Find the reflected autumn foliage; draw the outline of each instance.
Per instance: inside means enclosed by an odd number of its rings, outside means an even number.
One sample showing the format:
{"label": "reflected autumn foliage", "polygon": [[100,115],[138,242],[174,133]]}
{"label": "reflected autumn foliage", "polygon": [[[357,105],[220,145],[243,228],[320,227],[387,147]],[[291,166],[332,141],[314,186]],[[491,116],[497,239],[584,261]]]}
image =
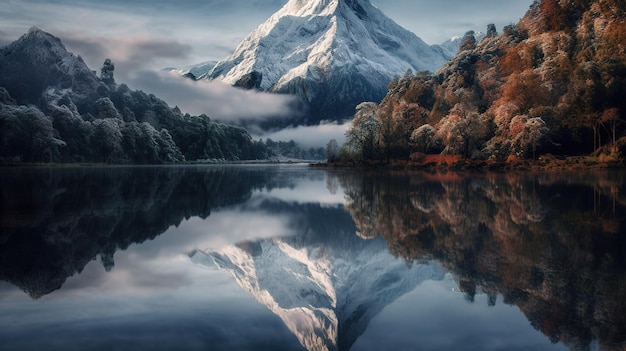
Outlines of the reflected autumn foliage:
{"label": "reflected autumn foliage", "polygon": [[623,350],[626,345],[626,198],[624,173],[601,173],[572,175],[546,174],[435,174],[422,172],[408,173],[372,172],[335,174],[347,197],[346,209],[351,213],[361,237],[368,238],[382,236],[387,242],[391,253],[408,261],[435,259],[446,269],[456,274],[467,301],[473,301],[477,291],[489,294],[489,304],[495,304],[499,294],[505,303],[518,305],[534,327],[556,342],[562,342],[573,349],[587,349],[596,341],[604,350]]}

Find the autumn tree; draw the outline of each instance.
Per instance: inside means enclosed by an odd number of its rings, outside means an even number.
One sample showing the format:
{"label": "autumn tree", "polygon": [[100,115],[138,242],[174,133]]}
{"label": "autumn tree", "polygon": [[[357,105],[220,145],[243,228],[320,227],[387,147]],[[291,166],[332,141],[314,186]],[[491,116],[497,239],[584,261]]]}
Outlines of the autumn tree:
{"label": "autumn tree", "polygon": [[615,108],[610,108],[603,111],[601,121],[604,126],[605,124],[610,131],[612,138],[612,146],[616,146],[616,132],[617,126],[620,122],[620,116],[619,109]]}
{"label": "autumn tree", "polygon": [[442,140],[444,147],[443,153],[461,155],[465,157],[471,157],[482,148],[482,144],[487,140],[490,135],[490,125],[487,117],[478,113],[474,107],[464,104],[457,104],[452,108],[450,112],[437,126],[438,130],[436,136]]}
{"label": "autumn tree", "polygon": [[525,113],[531,108],[550,104],[551,96],[547,88],[543,86],[540,76],[531,69],[529,69],[517,74],[510,75],[503,88],[502,100],[515,104],[521,111]]}
{"label": "autumn tree", "polygon": [[566,9],[559,4],[559,0],[542,0],[540,6],[542,13],[543,11],[546,27],[547,25],[548,30],[557,31],[567,28],[568,24],[568,19]]}
{"label": "autumn tree", "polygon": [[538,117],[529,118],[527,115],[519,115],[510,120],[509,137],[511,148],[511,153],[525,159],[529,151],[532,153],[532,158],[535,158],[537,148],[548,138],[549,130],[545,122],[542,118]]}
{"label": "autumn tree", "polygon": [[434,154],[442,152],[443,146],[442,148],[443,143],[441,139],[437,135],[437,130],[429,124],[425,124],[418,128],[413,131],[411,135],[411,145],[414,151],[426,154]]}

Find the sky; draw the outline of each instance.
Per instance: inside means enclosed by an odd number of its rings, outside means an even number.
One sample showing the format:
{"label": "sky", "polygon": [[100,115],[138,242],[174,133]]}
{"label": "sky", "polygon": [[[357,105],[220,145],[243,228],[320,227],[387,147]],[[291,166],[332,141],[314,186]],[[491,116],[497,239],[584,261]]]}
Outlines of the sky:
{"label": "sky", "polygon": [[[106,58],[111,58],[116,65],[115,76],[118,83],[127,83],[131,88],[153,93],[173,105],[177,105],[185,112],[196,114],[205,113],[218,119],[227,120],[267,115],[285,115],[290,113],[287,107],[290,98],[231,90],[215,84],[198,84],[180,81],[159,71],[167,67],[180,67],[207,61],[217,61],[229,55],[243,38],[285,4],[287,0],[112,0],[105,1],[83,0],[2,0],[0,4],[0,46],[7,45],[35,26],[60,38],[68,49],[83,58],[89,67],[97,71]],[[429,44],[438,44],[454,36],[462,35],[469,30],[485,31],[488,23],[495,23],[499,31],[505,25],[517,23],[534,0],[372,0],[386,15],[416,34]]]}

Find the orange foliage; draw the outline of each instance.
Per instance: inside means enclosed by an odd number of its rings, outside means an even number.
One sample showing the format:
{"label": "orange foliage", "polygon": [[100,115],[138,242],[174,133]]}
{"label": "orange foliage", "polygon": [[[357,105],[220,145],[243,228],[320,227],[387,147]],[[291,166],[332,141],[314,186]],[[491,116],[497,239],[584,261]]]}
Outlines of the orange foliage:
{"label": "orange foliage", "polygon": [[529,69],[533,68],[533,58],[532,51],[535,49],[526,43],[521,43],[516,46],[508,50],[505,55],[501,58],[500,63],[500,68],[504,73],[508,74],[519,73]]}
{"label": "orange foliage", "polygon": [[519,107],[522,112],[526,111],[533,107],[549,104],[551,96],[547,88],[543,87],[540,77],[532,70],[527,70],[519,74],[512,74],[508,79],[504,86],[503,93],[503,99],[508,102],[512,102]]}
{"label": "orange foliage", "polygon": [[463,160],[463,157],[460,155],[425,155],[421,161],[422,164],[447,164],[449,165],[454,164]]}
{"label": "orange foliage", "polygon": [[610,58],[619,58],[626,59],[626,20],[623,19],[619,20],[611,21],[605,29],[600,48],[598,53],[599,59]]}
{"label": "orange foliage", "polygon": [[560,5],[558,0],[543,0],[541,3],[541,9],[545,17],[545,23],[549,30],[561,30],[567,27],[568,23],[567,14],[564,8]]}

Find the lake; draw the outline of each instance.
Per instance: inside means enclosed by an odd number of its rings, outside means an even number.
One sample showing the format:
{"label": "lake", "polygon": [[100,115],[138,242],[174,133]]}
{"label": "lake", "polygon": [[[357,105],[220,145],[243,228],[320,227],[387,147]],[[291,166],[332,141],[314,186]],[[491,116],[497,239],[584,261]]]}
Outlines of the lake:
{"label": "lake", "polygon": [[618,172],[560,173],[451,173],[327,170],[300,165],[225,165],[219,166],[0,168],[0,343],[2,350],[409,350],[623,350],[626,346],[626,174]]}

